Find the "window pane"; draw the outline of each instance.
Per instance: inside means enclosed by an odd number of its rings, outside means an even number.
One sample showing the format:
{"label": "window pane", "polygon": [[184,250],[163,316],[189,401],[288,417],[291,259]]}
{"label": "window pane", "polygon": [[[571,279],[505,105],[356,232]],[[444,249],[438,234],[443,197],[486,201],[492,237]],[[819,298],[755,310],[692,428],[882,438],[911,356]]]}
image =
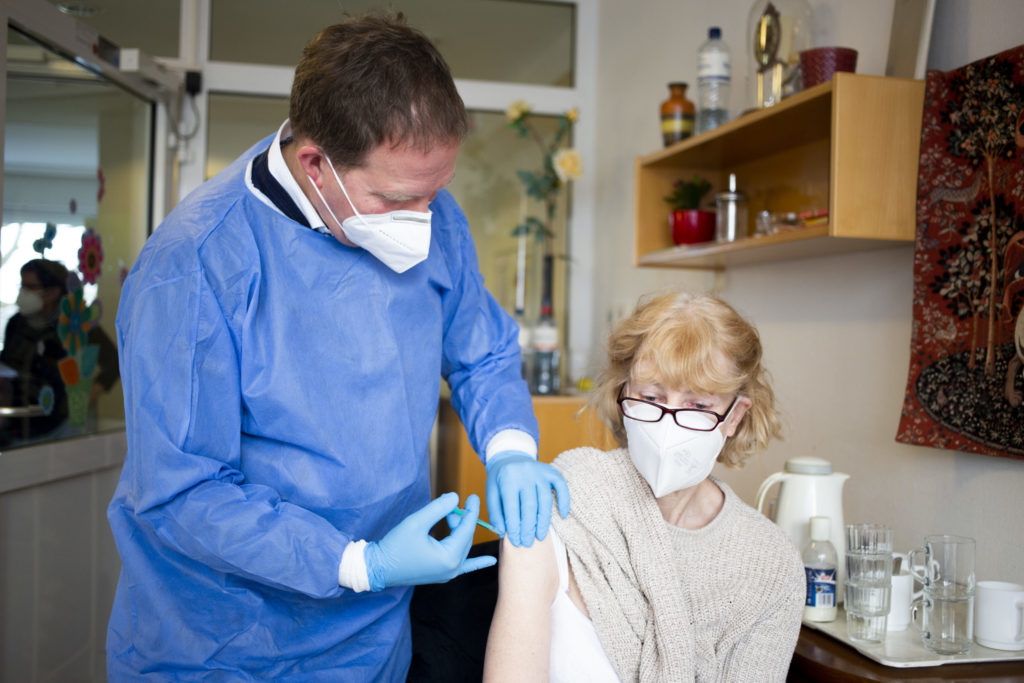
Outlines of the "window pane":
{"label": "window pane", "polygon": [[208,136],[206,170],[206,177],[210,178],[229,164],[259,140],[276,131],[288,116],[288,99],[211,93],[208,99]]}
{"label": "window pane", "polygon": [[84,2],[79,0],[48,0],[55,6],[93,28],[106,38],[120,47],[140,49],[150,56],[177,58],[179,53],[180,0],[88,0]]}
{"label": "window pane", "polygon": [[323,27],[343,20],[346,12],[357,15],[370,9],[388,7],[404,12],[409,22],[433,40],[448,62],[456,78],[572,87],[573,83],[573,29],[576,8],[570,4],[516,0],[394,0],[390,2],[379,0],[306,0],[290,3],[273,0],[212,0],[210,56],[211,60],[293,66],[298,62],[305,43]]}
{"label": "window pane", "polygon": [[[120,293],[120,270],[131,266],[148,234],[152,127],[151,105],[114,86],[10,29],[8,33],[2,227],[0,231],[0,322],[4,330],[0,370],[0,403],[6,414],[0,417],[0,444],[7,447],[124,427],[123,399],[118,377],[114,324]],[[85,282],[84,300],[67,290],[67,270]],[[22,266],[31,261],[38,267],[23,273]]]}
{"label": "window pane", "polygon": [[[543,161],[540,150],[532,139],[519,137],[507,124],[505,113],[471,111],[471,132],[462,146],[455,177],[448,187],[466,214],[476,245],[481,271],[488,289],[509,313],[515,314],[517,274],[521,242],[525,253],[525,322],[535,324],[540,311],[543,245],[533,237],[520,239],[511,234],[527,215],[543,219],[545,212],[541,203],[524,197],[517,170],[540,171]],[[564,342],[567,263],[567,219],[568,193],[564,188],[557,197],[555,219],[549,228],[555,234],[549,249],[555,255],[552,299],[553,311]],[[557,130],[558,117],[531,114],[531,123],[542,140],[550,141]]]}

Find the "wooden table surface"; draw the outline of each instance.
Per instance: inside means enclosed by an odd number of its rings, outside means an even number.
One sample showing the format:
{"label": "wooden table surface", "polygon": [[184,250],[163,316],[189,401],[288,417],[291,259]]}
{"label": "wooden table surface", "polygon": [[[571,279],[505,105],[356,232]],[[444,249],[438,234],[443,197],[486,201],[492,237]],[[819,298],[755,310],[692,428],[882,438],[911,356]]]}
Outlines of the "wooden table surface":
{"label": "wooden table surface", "polygon": [[903,681],[982,681],[988,683],[1024,682],[1024,661],[1013,661],[980,663],[946,664],[938,666],[901,668],[885,666],[863,655],[851,647],[822,632],[803,626],[801,630],[787,680],[791,683],[806,682],[822,683],[864,681],[894,682]]}

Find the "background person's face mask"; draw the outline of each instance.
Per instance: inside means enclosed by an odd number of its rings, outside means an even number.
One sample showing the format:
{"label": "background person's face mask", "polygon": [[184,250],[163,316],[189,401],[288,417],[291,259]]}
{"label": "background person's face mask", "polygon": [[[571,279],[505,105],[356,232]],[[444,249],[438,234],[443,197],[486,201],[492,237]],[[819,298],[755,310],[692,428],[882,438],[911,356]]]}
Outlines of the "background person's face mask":
{"label": "background person's face mask", "polygon": [[382,214],[360,214],[353,204],[330,159],[324,153],[324,158],[355,215],[343,221],[339,220],[324,198],[316,183],[310,178],[313,187],[333,219],[341,226],[347,238],[358,246],[368,251],[395,272],[402,273],[426,259],[429,252],[431,228],[431,212],[421,212],[400,210]]}
{"label": "background person's face mask", "polygon": [[39,313],[43,308],[44,303],[42,297],[35,291],[22,287],[20,290],[16,300],[16,304],[20,313],[27,316]]}
{"label": "background person's face mask", "polygon": [[721,425],[709,432],[696,431],[681,427],[666,413],[659,422],[642,422],[627,417],[623,418],[629,455],[636,468],[648,483],[656,497],[661,497],[669,493],[694,486],[709,476],[716,460],[725,443],[725,437],[721,430]]}

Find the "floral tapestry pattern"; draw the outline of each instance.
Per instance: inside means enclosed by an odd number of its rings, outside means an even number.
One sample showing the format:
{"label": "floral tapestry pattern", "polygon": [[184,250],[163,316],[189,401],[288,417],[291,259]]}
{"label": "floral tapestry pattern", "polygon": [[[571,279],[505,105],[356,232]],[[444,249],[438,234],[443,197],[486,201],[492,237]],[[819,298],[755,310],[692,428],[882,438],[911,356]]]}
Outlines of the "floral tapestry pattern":
{"label": "floral tapestry pattern", "polygon": [[896,440],[906,443],[1024,459],[1024,161],[1024,49],[1023,45],[949,72],[928,72],[923,113],[917,196],[917,229],[914,262],[914,302],[910,365],[905,399]]}

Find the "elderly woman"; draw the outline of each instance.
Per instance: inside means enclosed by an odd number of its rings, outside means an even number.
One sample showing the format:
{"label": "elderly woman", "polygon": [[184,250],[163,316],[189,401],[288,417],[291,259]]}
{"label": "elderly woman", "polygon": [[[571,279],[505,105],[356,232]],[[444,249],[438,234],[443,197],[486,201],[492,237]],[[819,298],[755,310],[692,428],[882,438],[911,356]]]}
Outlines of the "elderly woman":
{"label": "elderly woman", "polygon": [[757,331],[728,305],[713,296],[673,293],[649,299],[610,333],[608,365],[590,401],[623,448],[607,452],[585,447],[562,453],[554,463],[568,481],[573,510],[566,520],[554,515],[552,534],[528,548],[502,543],[498,600],[488,639],[485,667],[485,681],[766,681],[784,681],[798,634],[806,592],[800,554],[781,530],[745,503],[724,483],[710,476],[715,461],[736,468],[779,434],[773,394],[761,363],[761,347]]}

